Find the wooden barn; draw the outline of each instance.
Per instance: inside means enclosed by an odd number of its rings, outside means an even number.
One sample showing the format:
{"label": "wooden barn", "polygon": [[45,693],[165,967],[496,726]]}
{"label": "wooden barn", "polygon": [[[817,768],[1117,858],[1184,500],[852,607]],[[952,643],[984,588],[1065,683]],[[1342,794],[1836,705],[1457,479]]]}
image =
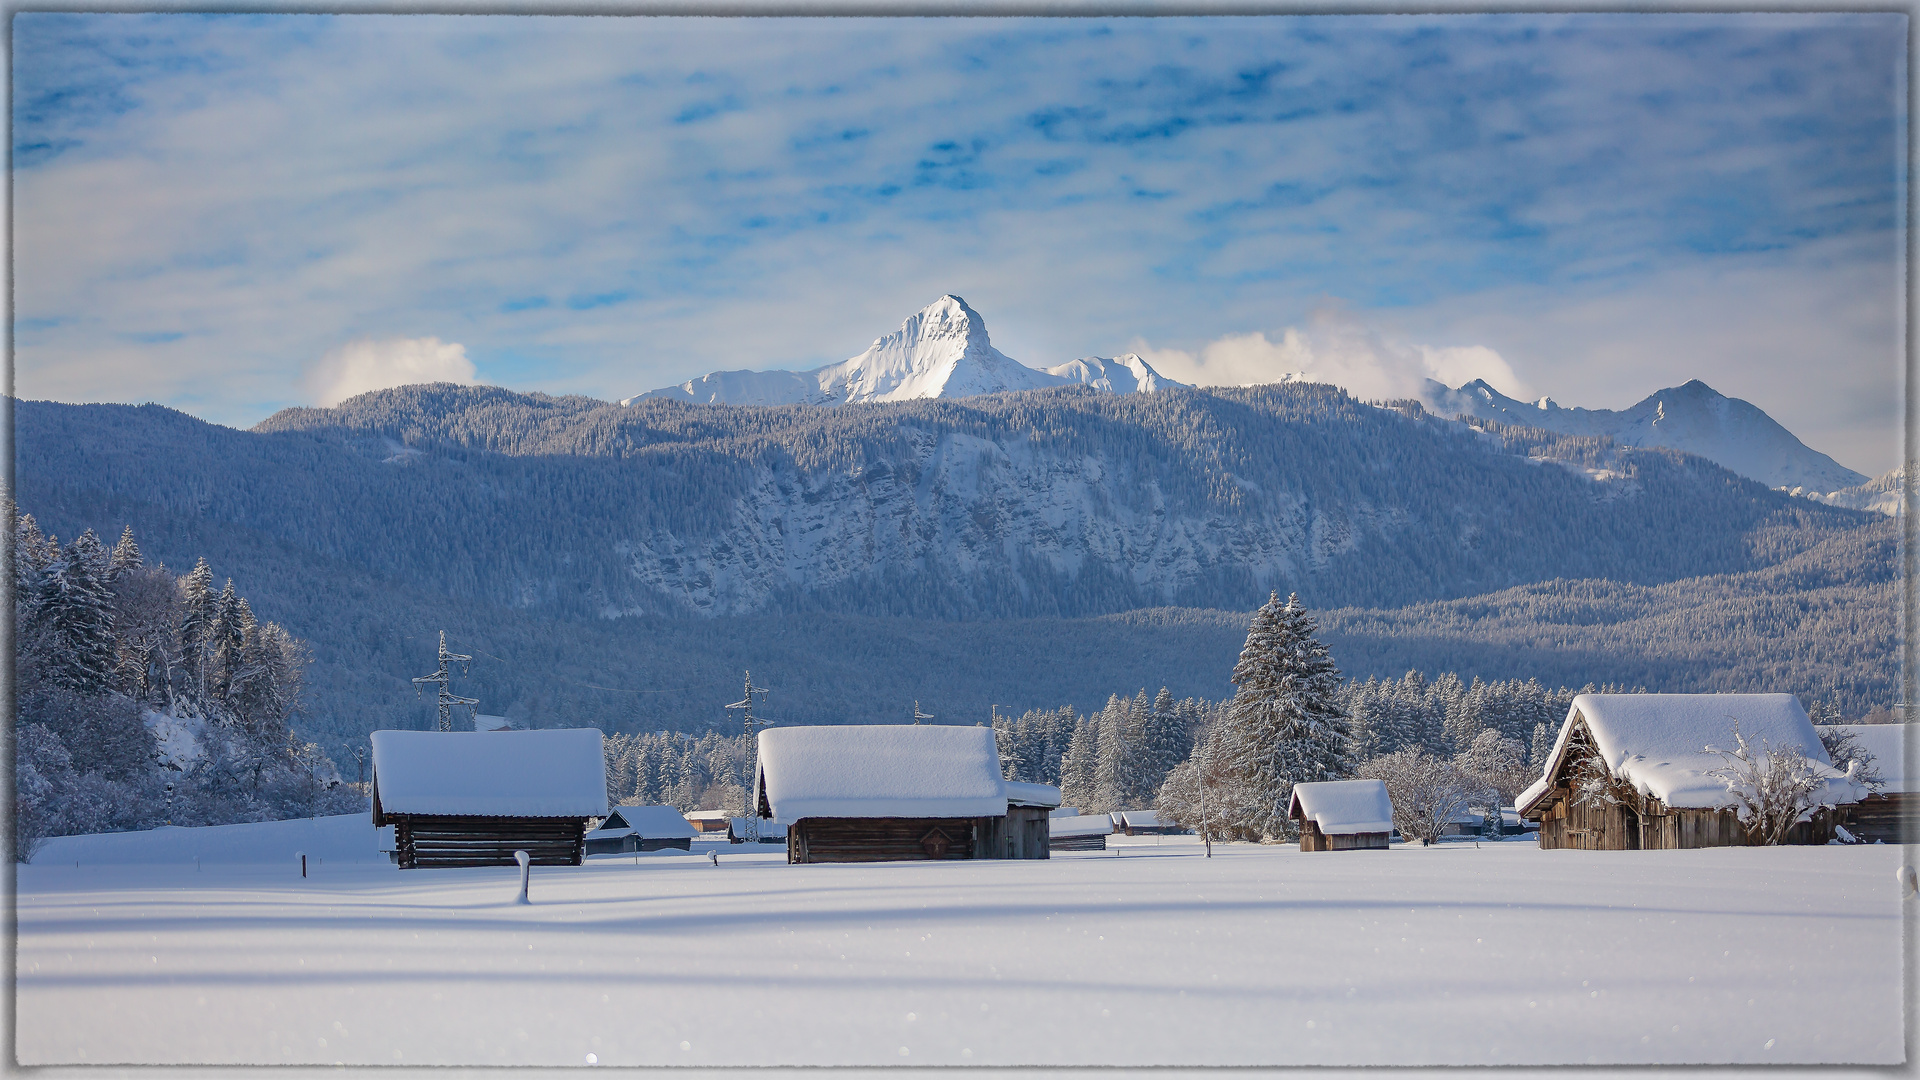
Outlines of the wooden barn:
{"label": "wooden barn", "polygon": [[1304,852],[1387,849],[1393,828],[1393,808],[1385,783],[1377,779],[1299,783],[1293,786],[1288,813],[1290,819],[1300,822],[1300,849]]}
{"label": "wooden barn", "polygon": [[689,851],[696,830],[675,807],[659,805],[623,805],[614,808],[599,825],[585,835],[585,855],[613,853],[644,852],[675,848]]}
{"label": "wooden barn", "polygon": [[[1869,766],[1881,781],[1856,804],[1846,808],[1843,820],[1845,828],[1862,842],[1895,844],[1920,840],[1920,801],[1914,790],[1920,783],[1909,777],[1904,766],[1907,741],[1906,732],[1914,725],[1902,724],[1868,724],[1864,725],[1838,725],[1835,729],[1821,728],[1822,732],[1837,730],[1851,736],[1855,745],[1871,757]],[[1845,768],[1845,762],[1835,761],[1836,767]]]}
{"label": "wooden barn", "polygon": [[[1739,801],[1718,772],[1729,765],[1720,751],[1734,748],[1734,724],[1754,749],[1798,750],[1813,762],[1824,784],[1816,799],[1821,805],[1788,835],[1789,844],[1822,844],[1832,838],[1843,808],[1857,801],[1867,791],[1833,766],[1798,699],[1789,694],[1581,694],[1574,699],[1541,778],[1519,796],[1516,809],[1522,818],[1539,823],[1539,844],[1542,849],[1651,850],[1747,845],[1750,837],[1738,817]],[[1601,780],[1613,801],[1582,800],[1574,793],[1583,776]]]}
{"label": "wooden barn", "polygon": [[587,820],[608,814],[601,731],[592,728],[527,731],[475,732],[374,731],[373,735],[372,819],[375,826],[394,826],[395,861],[403,868],[515,865],[514,851],[526,850],[535,865],[578,865],[582,861]]}
{"label": "wooden barn", "polygon": [[1049,818],[1049,846],[1051,850],[1106,850],[1108,837],[1115,830],[1112,820],[1107,814],[1075,815]]}
{"label": "wooden barn", "polygon": [[726,834],[729,830],[731,818],[726,810],[696,810],[685,815],[685,819],[689,822],[698,835],[705,837],[715,834]]}
{"label": "wooden barn", "polygon": [[993,730],[983,727],[897,725],[777,728],[761,732],[754,798],[760,817],[786,826],[789,863],[959,859],[1044,859],[1048,857],[1048,812],[1060,802],[1057,787],[1003,781]]}
{"label": "wooden barn", "polygon": [[1113,812],[1109,815],[1114,825],[1113,831],[1129,836],[1152,835],[1174,835],[1187,831],[1169,820],[1163,821],[1156,810],[1122,810]]}

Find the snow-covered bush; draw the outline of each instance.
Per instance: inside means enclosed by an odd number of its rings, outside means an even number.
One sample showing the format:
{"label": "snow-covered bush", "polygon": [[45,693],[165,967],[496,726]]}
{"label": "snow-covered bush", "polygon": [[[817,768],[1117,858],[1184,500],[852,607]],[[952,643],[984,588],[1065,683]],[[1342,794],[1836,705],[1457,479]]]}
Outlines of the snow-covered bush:
{"label": "snow-covered bush", "polygon": [[1395,827],[1405,839],[1431,843],[1438,840],[1450,820],[1469,806],[1476,794],[1486,789],[1453,761],[1413,747],[1370,759],[1355,769],[1359,778],[1382,780],[1386,785],[1393,806]]}
{"label": "snow-covered bush", "polygon": [[1798,747],[1771,748],[1764,739],[1756,749],[1740,731],[1737,719],[1732,726],[1734,750],[1706,748],[1726,759],[1728,765],[1712,773],[1724,781],[1738,803],[1738,816],[1752,844],[1781,845],[1794,825],[1807,819],[1822,805],[1816,795],[1826,789],[1827,782],[1811,759]]}
{"label": "snow-covered bush", "polygon": [[1171,770],[1154,801],[1154,808],[1164,820],[1212,841],[1231,840],[1256,841],[1262,839],[1267,816],[1261,806],[1260,793],[1251,787],[1243,775],[1226,766],[1203,744],[1196,748],[1192,756]]}
{"label": "snow-covered bush", "polygon": [[1816,726],[1816,731],[1832,765],[1844,771],[1852,764],[1854,779],[1876,793],[1882,790],[1886,782],[1876,765],[1876,756],[1858,744],[1855,732],[1844,726]]}

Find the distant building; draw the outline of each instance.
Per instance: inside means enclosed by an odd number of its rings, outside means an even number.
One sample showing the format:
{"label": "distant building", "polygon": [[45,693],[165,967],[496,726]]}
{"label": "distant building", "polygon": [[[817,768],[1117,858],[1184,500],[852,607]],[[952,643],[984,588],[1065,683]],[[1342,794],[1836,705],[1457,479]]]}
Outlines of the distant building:
{"label": "distant building", "polygon": [[1069,850],[1106,850],[1107,838],[1114,830],[1112,819],[1104,814],[1078,815],[1077,811],[1071,815],[1051,817],[1049,823],[1049,848],[1054,851]]}
{"label": "distant building", "polygon": [[[1539,847],[1594,850],[1671,849],[1746,845],[1748,835],[1737,815],[1738,801],[1718,772],[1729,765],[1720,751],[1734,748],[1734,723],[1754,749],[1798,750],[1813,762],[1822,784],[1814,799],[1823,806],[1791,831],[1789,844],[1824,844],[1841,818],[1836,809],[1857,802],[1867,791],[1833,766],[1798,699],[1788,694],[1581,694],[1573,700],[1541,779],[1520,795],[1515,808],[1522,817],[1539,823]],[[1583,762],[1596,761],[1606,769],[1617,803],[1592,803],[1573,796]]]}
{"label": "distant building", "polygon": [[[1920,836],[1920,799],[1916,799],[1916,790],[1920,788],[1920,778],[1910,777],[1904,769],[1906,735],[1913,725],[1894,723],[1869,725],[1836,725],[1837,729],[1851,734],[1857,746],[1872,756],[1871,768],[1882,778],[1881,786],[1847,809],[1843,819],[1844,826],[1858,839],[1865,842],[1903,843]],[[1835,761],[1836,768],[1845,768],[1846,762]]]}
{"label": "distant building", "polygon": [[475,714],[472,719],[474,732],[494,732],[520,730],[524,730],[524,726],[516,724],[503,716],[484,714]]}
{"label": "distant building", "polygon": [[1298,783],[1293,786],[1288,811],[1289,818],[1300,822],[1300,849],[1305,852],[1375,849],[1387,849],[1393,828],[1393,809],[1386,785],[1379,779]]}
{"label": "distant building", "polygon": [[586,820],[608,814],[602,732],[593,728],[492,732],[377,731],[373,733],[372,824],[395,827],[394,859],[403,868],[514,865],[514,851],[526,850],[536,865],[578,865],[583,857]]}
{"label": "distant building", "polygon": [[688,851],[696,830],[675,807],[659,805],[623,805],[614,808],[584,839],[586,854],[644,852],[675,848]]}
{"label": "distant building", "polygon": [[744,817],[731,817],[729,821],[728,838],[731,843],[743,843],[748,842],[749,829],[755,834],[756,842],[765,844],[786,843],[787,830],[785,826],[770,820],[757,820]]}
{"label": "distant building", "polygon": [[726,810],[697,810],[686,814],[685,817],[699,835],[724,834],[729,831],[731,817]]}
{"label": "distant building", "polygon": [[1162,820],[1156,810],[1123,810],[1111,812],[1110,817],[1114,825],[1114,831],[1130,836],[1143,835],[1170,835],[1183,833],[1187,830],[1169,820]]}
{"label": "distant building", "polygon": [[1047,859],[1049,812],[1060,803],[1057,787],[1002,780],[993,730],[983,727],[901,725],[777,728],[760,733],[754,801],[760,817],[786,826],[790,863],[952,859]]}

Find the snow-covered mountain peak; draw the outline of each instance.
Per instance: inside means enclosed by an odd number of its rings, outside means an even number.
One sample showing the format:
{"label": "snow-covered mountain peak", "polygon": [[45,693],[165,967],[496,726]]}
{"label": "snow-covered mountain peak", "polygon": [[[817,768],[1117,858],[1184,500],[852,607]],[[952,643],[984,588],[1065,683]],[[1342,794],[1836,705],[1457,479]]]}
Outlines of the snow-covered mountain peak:
{"label": "snow-covered mountain peak", "polygon": [[1046,373],[1115,393],[1147,392],[1165,388],[1191,388],[1188,384],[1169,379],[1156,371],[1144,358],[1131,352],[1112,358],[1086,357],[1046,369]]}
{"label": "snow-covered mountain peak", "polygon": [[959,397],[1081,383],[1119,394],[1186,385],[1164,378],[1135,353],[1112,359],[1089,357],[1043,371],[1022,365],[993,347],[983,318],[959,296],[947,293],[903,321],[898,330],[875,339],[864,352],[848,360],[809,371],[722,371],[621,401],[626,405],[642,398],[665,397],[710,404],[766,405],[795,404],[837,405],[841,403]]}
{"label": "snow-covered mountain peak", "polygon": [[1562,407],[1546,396],[1533,404],[1509,398],[1478,378],[1455,389],[1428,379],[1422,399],[1433,411],[1446,416],[1464,413],[1503,423],[1544,428],[1572,436],[1607,436],[1622,446],[1666,448],[1696,454],[1768,486],[1832,492],[1864,483],[1868,479],[1805,445],[1761,409],[1743,400],[1724,396],[1699,379],[1658,391],[1624,411]]}

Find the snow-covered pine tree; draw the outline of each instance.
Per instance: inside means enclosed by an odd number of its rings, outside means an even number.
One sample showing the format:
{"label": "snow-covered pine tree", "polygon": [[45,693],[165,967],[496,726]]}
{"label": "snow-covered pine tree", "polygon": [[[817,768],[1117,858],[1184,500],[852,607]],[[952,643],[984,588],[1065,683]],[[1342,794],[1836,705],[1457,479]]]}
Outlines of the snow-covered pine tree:
{"label": "snow-covered pine tree", "polygon": [[1095,773],[1098,755],[1098,733],[1095,726],[1095,717],[1078,717],[1076,721],[1061,766],[1060,784],[1062,791],[1062,805],[1079,808],[1084,811],[1094,810],[1095,788]]}
{"label": "snow-covered pine tree", "polygon": [[41,578],[34,619],[46,652],[41,672],[53,684],[84,696],[98,696],[110,690],[115,651],[110,592],[98,574],[106,561],[97,539],[90,529],[77,538]]}
{"label": "snow-covered pine tree", "polygon": [[1313,636],[1318,628],[1294,594],[1283,605],[1276,591],[1255,615],[1231,680],[1237,689],[1224,708],[1220,749],[1226,766],[1244,780],[1257,801],[1249,823],[1271,837],[1287,835],[1286,805],[1294,783],[1338,779],[1351,775],[1353,765],[1346,722],[1339,705],[1340,675],[1325,646]]}
{"label": "snow-covered pine tree", "polygon": [[1531,735],[1529,762],[1531,772],[1536,775],[1543,774],[1550,758],[1555,740],[1556,734],[1544,721],[1534,725]]}
{"label": "snow-covered pine tree", "polygon": [[1129,807],[1134,780],[1132,717],[1129,700],[1111,694],[1107,704],[1099,716],[1097,729],[1093,808],[1110,811]]}
{"label": "snow-covered pine tree", "polygon": [[1185,716],[1166,687],[1162,687],[1149,707],[1144,727],[1142,789],[1145,796],[1141,805],[1148,805],[1170,772],[1188,755],[1192,733]]}
{"label": "snow-covered pine tree", "polygon": [[205,559],[201,558],[187,575],[181,579],[181,613],[178,652],[190,695],[196,707],[205,699],[210,673],[209,641],[213,634],[218,612],[218,595],[212,589],[213,574]]}
{"label": "snow-covered pine tree", "polygon": [[210,676],[208,690],[214,699],[224,699],[229,695],[233,676],[241,665],[244,642],[244,629],[241,619],[241,606],[244,602],[237,596],[230,577],[215,601],[215,614],[208,641],[208,653]]}
{"label": "snow-covered pine tree", "polygon": [[123,527],[123,534],[112,550],[109,561],[107,580],[110,585],[116,583],[125,573],[143,568],[144,561],[130,524]]}

